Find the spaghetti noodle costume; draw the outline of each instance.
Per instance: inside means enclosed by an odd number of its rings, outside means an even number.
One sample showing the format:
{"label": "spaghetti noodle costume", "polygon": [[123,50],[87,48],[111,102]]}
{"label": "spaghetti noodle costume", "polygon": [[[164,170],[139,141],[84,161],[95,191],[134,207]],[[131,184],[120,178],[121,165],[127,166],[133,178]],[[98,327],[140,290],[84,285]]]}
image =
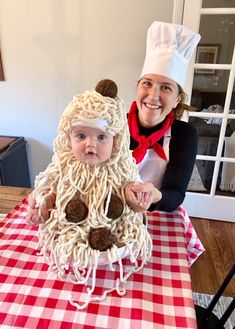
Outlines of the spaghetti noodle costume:
{"label": "spaghetti noodle costume", "polygon": [[[125,289],[120,289],[120,282],[124,283],[132,273],[142,268],[151,255],[152,241],[141,217],[126,204],[124,194],[124,187],[127,182],[138,180],[138,170],[128,146],[130,142],[124,102],[118,97],[112,98],[103,96],[94,90],[89,90],[74,97],[65,110],[59,124],[57,137],[54,142],[54,155],[51,163],[46,170],[36,177],[33,195],[38,205],[43,202],[45,193],[56,193],[56,201],[55,206],[52,210],[49,219],[39,226],[39,247],[45,260],[49,265],[49,270],[53,271],[63,280],[70,280],[75,283],[88,285],[88,296],[84,304],[72,303],[78,308],[85,308],[90,301],[104,298],[108,292],[115,290],[121,295],[125,293]],[[87,122],[100,120],[107,123],[106,130],[114,136],[113,150],[110,158],[102,164],[89,165],[78,160],[74,155],[71,148],[69,135],[72,127],[80,120]],[[96,282],[96,270],[99,265],[99,260],[105,256],[106,262],[111,265],[117,261],[119,265],[120,274],[112,289],[106,290],[102,296],[92,297]],[[92,248],[89,240],[91,233],[104,227],[114,238],[110,247],[104,251]],[[69,220],[66,211],[68,204],[73,201],[87,205],[85,217],[76,222]],[[123,205],[122,213],[116,218],[109,218],[110,203],[114,195],[121,201]],[[129,258],[132,264],[126,274],[123,268],[122,259],[124,254]],[[137,258],[142,259],[139,263]]]}

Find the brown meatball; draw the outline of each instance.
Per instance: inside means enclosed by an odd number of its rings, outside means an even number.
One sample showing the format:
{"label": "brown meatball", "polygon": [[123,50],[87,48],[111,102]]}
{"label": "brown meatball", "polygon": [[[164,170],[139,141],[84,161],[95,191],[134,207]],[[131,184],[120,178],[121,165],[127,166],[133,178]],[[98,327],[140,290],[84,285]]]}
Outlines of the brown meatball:
{"label": "brown meatball", "polygon": [[73,200],[69,201],[66,207],[66,219],[71,222],[78,223],[86,218],[88,214],[88,209],[86,205],[83,201],[79,200]]}
{"label": "brown meatball", "polygon": [[95,88],[95,90],[103,96],[105,97],[116,98],[117,96],[118,89],[116,83],[113,81],[108,79],[104,79],[100,81],[99,81]]}
{"label": "brown meatball", "polygon": [[89,243],[91,248],[96,250],[105,251],[106,251],[108,248],[109,250],[116,241],[116,237],[109,229],[102,227],[101,228],[91,229],[89,236]]}
{"label": "brown meatball", "polygon": [[[122,201],[117,195],[113,195],[112,193],[111,198],[109,203],[108,214],[107,212],[107,217],[112,219],[116,219],[122,215],[124,208],[123,202]],[[105,202],[106,204],[106,201]]]}

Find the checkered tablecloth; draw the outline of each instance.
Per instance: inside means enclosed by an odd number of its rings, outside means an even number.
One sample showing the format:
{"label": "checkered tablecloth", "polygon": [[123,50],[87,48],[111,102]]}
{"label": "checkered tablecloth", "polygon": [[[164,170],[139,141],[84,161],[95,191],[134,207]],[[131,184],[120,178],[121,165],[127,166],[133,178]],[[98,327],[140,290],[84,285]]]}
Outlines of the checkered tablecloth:
{"label": "checkered tablecloth", "polygon": [[[190,221],[182,208],[171,213],[159,212],[148,214],[148,228],[153,240],[153,253],[149,262],[141,271],[131,275],[126,284],[127,294],[121,297],[115,292],[111,293],[104,301],[89,304],[85,310],[78,310],[70,304],[69,299],[81,300],[85,298],[86,288],[82,285],[77,285],[59,280],[47,272],[48,267],[37,253],[37,227],[26,224],[25,220],[27,200],[25,199],[0,222],[0,328],[57,329],[102,328],[141,329],[155,328],[159,329],[164,328],[170,329],[181,328],[196,328],[196,323],[189,271],[189,264],[201,254],[203,247],[198,239]],[[97,292],[109,283],[117,277],[117,273],[104,266],[97,270]]]}

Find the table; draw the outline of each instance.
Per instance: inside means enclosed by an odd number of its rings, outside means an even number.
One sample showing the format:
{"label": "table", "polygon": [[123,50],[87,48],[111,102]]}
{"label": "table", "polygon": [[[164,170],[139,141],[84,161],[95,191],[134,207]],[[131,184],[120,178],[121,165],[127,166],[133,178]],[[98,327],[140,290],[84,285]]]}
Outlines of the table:
{"label": "table", "polygon": [[27,188],[8,186],[1,186],[0,184],[0,215],[5,213],[6,214],[19,203],[20,203],[22,199],[23,199],[29,195],[33,189],[31,188]]}
{"label": "table", "polygon": [[[190,221],[185,221],[183,207],[171,213],[160,212],[148,213],[148,227],[153,239],[153,254],[149,262],[141,271],[131,275],[126,285],[127,294],[121,297],[115,292],[107,296],[103,302],[89,304],[85,310],[78,310],[70,304],[69,298],[71,294],[76,298],[82,297],[86,291],[83,286],[61,281],[47,273],[48,267],[37,253],[37,227],[29,225],[25,222],[27,199],[25,199],[0,222],[0,321],[1,329],[14,328],[43,329],[43,328],[72,329],[110,328],[114,329],[145,328],[165,328],[169,329],[182,328],[196,328],[195,312],[194,308],[189,271],[189,263],[193,262],[203,251],[203,247],[198,239]],[[106,268],[97,269],[98,285],[105,285],[106,280],[114,280],[115,273]]]}

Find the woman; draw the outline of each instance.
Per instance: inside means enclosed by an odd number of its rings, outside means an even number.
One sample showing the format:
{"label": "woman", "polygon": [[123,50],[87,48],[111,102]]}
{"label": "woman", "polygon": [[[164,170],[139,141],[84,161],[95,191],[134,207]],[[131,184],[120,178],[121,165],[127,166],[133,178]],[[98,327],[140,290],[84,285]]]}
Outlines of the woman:
{"label": "woman", "polygon": [[[130,183],[126,188],[126,199],[130,206],[136,211],[154,210],[173,211],[183,202],[188,183],[190,179],[194,164],[197,150],[197,135],[195,129],[188,123],[179,120],[184,110],[190,110],[190,107],[183,103],[186,99],[186,94],[182,91],[187,73],[188,63],[195,48],[201,37],[182,26],[178,25],[159,22],[154,22],[148,30],[146,57],[140,79],[137,86],[136,101],[132,103],[128,117],[128,121],[131,137],[131,149],[138,165],[141,178],[144,183]],[[141,196],[145,195],[145,191],[149,193],[144,199],[145,203],[141,202]]]}

